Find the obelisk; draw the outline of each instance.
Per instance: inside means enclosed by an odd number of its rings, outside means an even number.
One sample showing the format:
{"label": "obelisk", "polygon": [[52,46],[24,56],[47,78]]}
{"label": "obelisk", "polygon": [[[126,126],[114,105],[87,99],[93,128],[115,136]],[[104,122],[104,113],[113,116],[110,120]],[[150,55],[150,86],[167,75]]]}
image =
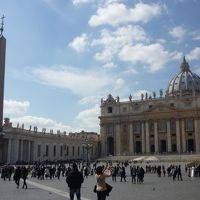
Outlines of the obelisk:
{"label": "obelisk", "polygon": [[3,123],[3,113],[4,97],[4,85],[5,69],[5,64],[6,48],[6,40],[3,35],[3,31],[4,19],[6,17],[2,16],[1,19],[0,37],[0,131],[1,131]]}

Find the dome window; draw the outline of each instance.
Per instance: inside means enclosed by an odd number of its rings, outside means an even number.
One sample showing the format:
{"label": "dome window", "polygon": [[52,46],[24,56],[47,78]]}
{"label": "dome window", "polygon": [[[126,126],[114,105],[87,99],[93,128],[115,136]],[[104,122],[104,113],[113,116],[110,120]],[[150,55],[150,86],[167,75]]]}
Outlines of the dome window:
{"label": "dome window", "polygon": [[108,107],[107,110],[108,113],[112,113],[113,112],[113,108],[112,107]]}

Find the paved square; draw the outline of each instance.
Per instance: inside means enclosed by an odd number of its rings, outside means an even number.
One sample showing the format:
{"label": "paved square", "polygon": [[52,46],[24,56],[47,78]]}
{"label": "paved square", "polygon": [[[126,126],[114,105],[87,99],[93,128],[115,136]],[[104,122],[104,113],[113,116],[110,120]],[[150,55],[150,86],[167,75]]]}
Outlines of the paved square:
{"label": "paved square", "polygon": [[[184,164],[182,164],[182,169],[183,181],[173,181],[172,178],[166,177],[168,176],[159,178],[156,174],[145,174],[144,183],[142,184],[131,184],[131,178],[129,175],[129,167],[127,167],[127,182],[120,182],[120,178],[117,176],[117,182],[112,182],[112,178],[108,178],[107,181],[109,183],[113,186],[113,190],[110,195],[107,199],[110,200],[168,200],[198,200],[200,197],[200,178],[197,177],[193,178],[188,177],[184,170]],[[35,178],[31,178],[29,177],[27,181],[28,185],[28,189],[16,188],[14,181],[4,181],[0,178],[0,200],[65,200],[69,200],[69,192],[64,176],[60,180],[56,179],[50,180],[38,180]],[[81,189],[82,193],[82,200],[96,200],[96,195],[93,191],[93,187],[95,183],[95,176],[90,176],[85,179]],[[165,163],[166,167],[170,165]],[[22,187],[22,180],[21,185]]]}

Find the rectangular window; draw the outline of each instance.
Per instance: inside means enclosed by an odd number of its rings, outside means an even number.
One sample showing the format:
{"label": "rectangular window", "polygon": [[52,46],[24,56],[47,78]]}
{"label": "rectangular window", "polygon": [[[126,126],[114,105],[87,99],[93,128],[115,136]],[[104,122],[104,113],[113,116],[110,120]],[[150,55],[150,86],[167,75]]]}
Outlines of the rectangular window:
{"label": "rectangular window", "polygon": [[75,147],[73,145],[72,151],[73,157],[75,153]]}
{"label": "rectangular window", "polygon": [[141,126],[140,122],[134,122],[133,125],[133,132],[136,134],[140,134],[141,132]]}
{"label": "rectangular window", "polygon": [[170,123],[170,128],[171,132],[176,132],[176,121],[175,120],[171,120]]}
{"label": "rectangular window", "polygon": [[49,147],[50,146],[46,145],[46,152],[45,156],[48,157],[49,155]]}
{"label": "rectangular window", "polygon": [[185,123],[186,123],[185,126],[186,126],[185,129],[187,131],[193,131],[194,129],[194,123],[192,119],[187,119]]}
{"label": "rectangular window", "polygon": [[68,157],[69,153],[69,146],[67,146],[66,149],[66,154]]}
{"label": "rectangular window", "polygon": [[108,125],[107,126],[107,134],[112,134],[113,132],[113,126],[114,125],[110,124]]}
{"label": "rectangular window", "polygon": [[127,107],[123,107],[122,111],[125,112],[127,112]]}
{"label": "rectangular window", "polygon": [[37,157],[40,157],[41,155],[41,145],[38,145],[37,148]]}
{"label": "rectangular window", "polygon": [[63,146],[60,146],[60,155],[62,158],[63,154]]}
{"label": "rectangular window", "polygon": [[158,123],[158,132],[167,132],[167,124],[165,120],[159,120]]}
{"label": "rectangular window", "polygon": [[151,122],[149,124],[149,131],[150,133],[154,133],[154,124],[155,123]]}
{"label": "rectangular window", "polygon": [[54,145],[53,151],[53,155],[55,158],[56,154],[56,145]]}
{"label": "rectangular window", "polygon": [[80,147],[78,145],[78,157],[80,154]]}
{"label": "rectangular window", "polygon": [[112,113],[113,111],[112,107],[108,107],[107,109],[108,113]]}

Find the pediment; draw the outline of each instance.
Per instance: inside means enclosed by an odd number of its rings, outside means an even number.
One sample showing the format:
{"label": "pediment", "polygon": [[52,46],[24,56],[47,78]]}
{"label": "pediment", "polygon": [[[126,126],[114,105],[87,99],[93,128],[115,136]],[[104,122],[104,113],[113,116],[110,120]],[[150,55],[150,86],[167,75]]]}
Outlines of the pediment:
{"label": "pediment", "polygon": [[110,93],[107,98],[104,102],[107,103],[116,103],[116,101]]}

